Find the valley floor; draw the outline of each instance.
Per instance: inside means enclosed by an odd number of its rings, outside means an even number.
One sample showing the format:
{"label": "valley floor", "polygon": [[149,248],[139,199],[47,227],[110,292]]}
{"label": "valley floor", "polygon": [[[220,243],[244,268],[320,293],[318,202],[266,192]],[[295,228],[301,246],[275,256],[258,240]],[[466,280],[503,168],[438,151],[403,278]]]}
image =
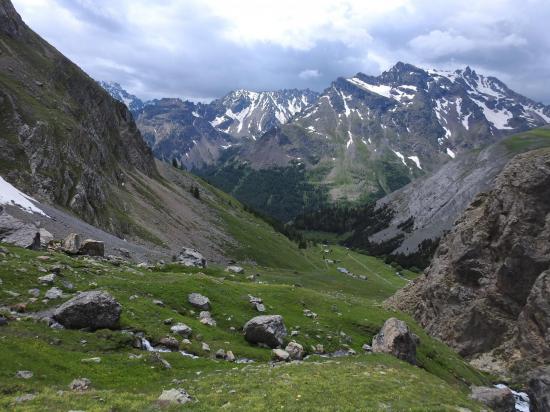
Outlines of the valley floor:
{"label": "valley floor", "polygon": [[[447,410],[451,411],[480,410],[481,406],[468,398],[470,384],[488,384],[488,378],[472,368],[446,346],[430,338],[407,315],[391,313],[382,308],[381,302],[415,275],[409,272],[398,276],[393,268],[376,259],[336,247],[313,247],[301,252],[302,269],[243,265],[246,273],[231,275],[215,265],[203,270],[185,268],[171,264],[143,268],[126,262],[118,266],[105,261],[32,251],[6,246],[8,253],[0,257],[0,309],[8,319],[8,324],[0,327],[0,410],[75,410],[98,411],[156,410],[162,407],[155,401],[164,389],[184,388],[195,400],[178,408],[194,410],[392,410]],[[51,328],[28,315],[56,306],[75,292],[95,289],[108,290],[122,306],[121,330],[101,330],[94,332]],[[294,337],[311,355],[303,362],[270,364],[271,350],[253,346],[246,342],[241,331],[245,322],[258,314],[249,302],[249,295],[263,298],[267,314],[282,314],[288,330],[297,332]],[[385,354],[363,354],[362,345],[370,341],[390,315],[403,319],[420,338],[417,367]],[[188,325],[194,330],[189,344],[182,343],[179,350],[196,357],[183,356],[182,352],[152,353],[132,346],[139,331],[153,344],[171,333],[164,321],[169,318]],[[187,293],[198,292],[210,298],[215,327],[199,323],[198,315],[187,302]],[[41,286],[37,280],[53,265],[61,265],[60,287],[65,295],[57,300],[42,300],[49,286]],[[67,387],[74,378],[89,378],[93,384],[91,390],[75,393]],[[325,353],[353,349],[358,355],[338,357],[314,354],[312,346],[323,345]],[[232,350],[238,362],[214,359],[217,349]],[[40,288],[40,296],[34,303],[28,300],[30,288]],[[17,314],[7,311],[23,301],[27,305]],[[20,370],[32,371],[31,379],[15,377]],[[172,366],[168,369],[158,362],[158,354]],[[29,394],[36,396],[23,402],[16,399]],[[345,268],[357,277],[342,273],[336,267]],[[305,317],[304,308],[315,313],[315,317]],[[203,350],[202,342],[209,344],[210,352]],[[81,360],[100,357],[98,363]]]}

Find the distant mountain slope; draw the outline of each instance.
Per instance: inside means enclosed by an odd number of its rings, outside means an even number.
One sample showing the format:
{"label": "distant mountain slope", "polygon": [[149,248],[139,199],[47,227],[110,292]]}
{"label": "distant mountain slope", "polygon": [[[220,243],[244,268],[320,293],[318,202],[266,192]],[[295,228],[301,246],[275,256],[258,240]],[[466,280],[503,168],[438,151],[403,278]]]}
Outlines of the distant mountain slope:
{"label": "distant mountain slope", "polygon": [[232,136],[215,128],[203,117],[196,111],[200,108],[194,103],[177,99],[161,99],[148,102],[143,108],[136,113],[136,122],[144,138],[152,149],[156,157],[170,161],[175,158],[179,165],[189,169],[201,168],[215,163],[226,149],[232,146],[237,141]]}
{"label": "distant mountain slope", "polygon": [[286,166],[296,161],[305,163],[317,182],[328,188],[332,200],[358,200],[367,193],[389,193],[428,171],[432,171],[448,160],[465,151],[497,141],[506,135],[548,123],[550,119],[550,108],[532,101],[511,91],[497,79],[480,75],[469,68],[452,72],[426,71],[400,62],[376,78],[359,73],[351,78],[339,78],[320,96],[317,102],[295,117],[291,122],[269,132],[253,144],[244,146],[235,159],[248,162],[254,169]]}
{"label": "distant mountain slope", "polygon": [[141,99],[134,95],[129,93],[117,82],[113,82],[99,81],[100,86],[104,88],[112,97],[121,102],[125,104],[131,112],[135,115],[141,110],[142,110],[145,104]]}
{"label": "distant mountain slope", "polygon": [[208,105],[201,105],[199,112],[216,128],[238,138],[246,138],[256,140],[264,133],[279,125],[287,123],[292,117],[314,103],[318,97],[318,93],[308,90],[286,89],[274,91],[255,92],[241,89],[232,92]]}

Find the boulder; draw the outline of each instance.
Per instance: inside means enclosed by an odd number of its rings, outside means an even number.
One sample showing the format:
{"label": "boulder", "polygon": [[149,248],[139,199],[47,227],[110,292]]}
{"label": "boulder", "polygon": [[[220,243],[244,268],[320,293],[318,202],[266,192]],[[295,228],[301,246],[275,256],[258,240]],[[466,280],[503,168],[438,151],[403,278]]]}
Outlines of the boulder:
{"label": "boulder", "polygon": [[280,349],[273,349],[272,352],[272,356],[273,360],[278,361],[288,361],[290,358],[290,356],[288,352],[284,350]]}
{"label": "boulder", "polygon": [[259,312],[265,312],[265,307],[261,298],[255,297],[251,295],[249,295],[249,300],[254,309],[255,309]]}
{"label": "boulder", "polygon": [[180,346],[179,342],[176,338],[168,336],[169,337],[164,337],[159,340],[159,345],[161,345],[173,351],[178,351]]}
{"label": "boulder", "polygon": [[65,327],[71,329],[77,329],[88,328],[93,330],[103,328],[114,329],[118,324],[121,311],[121,306],[110,294],[104,291],[90,291],[83,292],[66,302],[56,309],[53,316],[55,320]]}
{"label": "boulder", "polygon": [[48,285],[52,285],[55,281],[56,277],[57,276],[53,273],[39,277],[38,278],[39,283]]}
{"label": "boulder", "polygon": [[240,274],[244,273],[244,268],[241,267],[236,265],[229,265],[231,266],[227,266],[225,270],[226,272],[230,272],[238,274]]}
{"label": "boulder", "polygon": [[87,239],[82,242],[78,254],[83,255],[103,257],[104,255],[104,242],[96,240],[91,239]]}
{"label": "boulder", "polygon": [[29,289],[28,292],[29,295],[36,298],[40,296],[40,289],[36,288],[31,288],[33,289]]}
{"label": "boulder", "polygon": [[206,352],[210,352],[210,347],[206,342],[202,342],[201,346],[202,350]]}
{"label": "boulder", "polygon": [[0,211],[0,241],[17,246],[34,250],[38,250],[46,246],[49,241],[53,239],[53,235],[49,232],[32,224],[27,224],[4,211]]}
{"label": "boulder", "polygon": [[45,294],[45,298],[48,299],[52,300],[61,298],[63,295],[63,294],[62,290],[56,287],[51,287]]}
{"label": "boulder", "polygon": [[207,263],[206,259],[204,257],[201,253],[194,249],[184,247],[178,255],[176,256],[175,261],[187,267],[202,267],[202,268],[206,267]]}
{"label": "boulder", "polygon": [[88,390],[91,388],[91,380],[90,380],[86,378],[77,378],[79,379],[75,379],[69,384],[69,388],[74,391],[80,391],[80,392]]}
{"label": "boulder", "polygon": [[545,412],[550,411],[550,366],[544,366],[535,370],[531,373],[531,377],[528,384],[528,392],[531,403],[531,408],[532,412]]}
{"label": "boulder", "polygon": [[286,346],[285,350],[289,355],[290,359],[295,360],[302,360],[304,356],[304,351],[303,346],[298,343],[294,341],[292,341]]}
{"label": "boulder", "polygon": [[203,324],[209,326],[216,326],[216,321],[211,317],[211,313],[208,311],[201,311],[199,315],[199,321]]}
{"label": "boulder", "polygon": [[181,323],[177,323],[177,324],[173,326],[170,328],[171,332],[179,335],[184,337],[185,338],[189,338],[192,334],[192,328],[185,324]]}
{"label": "boulder", "polygon": [[510,389],[506,388],[472,386],[471,391],[470,398],[486,405],[496,412],[516,412],[515,403],[515,399]]}
{"label": "boulder", "polygon": [[250,343],[263,344],[273,348],[275,348],[282,345],[284,337],[288,334],[281,315],[264,315],[255,317],[248,321],[244,326],[245,339]]}
{"label": "boulder", "polygon": [[70,234],[66,236],[62,243],[62,250],[66,253],[75,255],[79,253],[81,245],[81,236],[75,233],[70,233]]}
{"label": "boulder", "polygon": [[16,373],[16,377],[22,379],[29,379],[33,377],[33,372],[25,370],[21,370]]}
{"label": "boulder", "polygon": [[215,356],[218,359],[225,359],[226,355],[225,350],[221,349],[220,349],[216,351]]}
{"label": "boulder", "polygon": [[178,404],[182,405],[192,401],[191,397],[184,389],[178,388],[180,389],[174,389],[164,390],[159,397],[158,400],[159,403],[168,405],[171,404]]}
{"label": "boulder", "polygon": [[201,310],[208,311],[210,308],[210,302],[209,298],[198,293],[192,293],[188,295],[188,302],[194,307]]}
{"label": "boulder", "polygon": [[225,356],[225,360],[229,362],[235,362],[236,358],[232,351],[227,351]]}
{"label": "boulder", "polygon": [[399,359],[406,361],[412,364],[416,364],[416,341],[405,322],[392,317],[387,320],[378,334],[373,338],[372,351],[380,353],[387,353],[391,354]]}

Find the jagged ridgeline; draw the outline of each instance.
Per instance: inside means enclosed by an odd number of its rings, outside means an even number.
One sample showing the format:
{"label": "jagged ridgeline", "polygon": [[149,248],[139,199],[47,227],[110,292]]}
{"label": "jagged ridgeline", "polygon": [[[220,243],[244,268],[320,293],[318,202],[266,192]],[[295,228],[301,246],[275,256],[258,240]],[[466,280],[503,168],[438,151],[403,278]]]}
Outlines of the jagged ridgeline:
{"label": "jagged ridgeline", "polygon": [[124,224],[117,215],[124,209],[116,192],[123,186],[127,173],[134,173],[153,178],[159,177],[151,151],[144,142],[126,106],[115,100],[84,72],[31,30],[22,20],[9,1],[1,0],[0,5],[0,131],[0,174],[26,192],[36,195],[39,199],[55,203],[74,212],[89,222],[120,233]]}

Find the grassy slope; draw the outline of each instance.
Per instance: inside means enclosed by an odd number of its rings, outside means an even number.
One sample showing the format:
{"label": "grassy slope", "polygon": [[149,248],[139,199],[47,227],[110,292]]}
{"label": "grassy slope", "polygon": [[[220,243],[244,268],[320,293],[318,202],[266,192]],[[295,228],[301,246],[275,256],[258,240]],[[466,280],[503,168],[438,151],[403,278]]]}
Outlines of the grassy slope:
{"label": "grassy slope", "polygon": [[[247,274],[259,273],[258,282],[249,281],[245,275],[228,276],[221,268],[213,267],[201,272],[170,265],[148,271],[128,265],[119,266],[54,254],[47,263],[36,259],[38,253],[9,247],[13,253],[0,261],[0,277],[3,281],[0,302],[8,305],[26,300],[27,289],[39,286],[43,294],[47,288],[37,285],[38,268],[59,262],[65,265],[63,272],[79,291],[99,288],[109,290],[123,306],[121,328],[144,332],[153,343],[170,332],[161,320],[169,318],[189,324],[195,330],[191,345],[186,349],[199,355],[200,359],[187,359],[176,353],[161,354],[172,364],[172,370],[165,370],[152,363],[148,353],[131,348],[131,338],[120,331],[99,331],[95,333],[50,329],[46,325],[22,318],[0,329],[0,365],[0,408],[12,409],[15,396],[31,392],[39,394],[36,400],[20,405],[20,410],[143,410],[151,407],[163,388],[174,387],[173,379],[183,380],[182,384],[199,402],[192,407],[198,410],[214,410],[230,402],[229,410],[262,410],[283,407],[288,410],[334,410],[338,404],[341,410],[373,409],[410,410],[449,409],[459,406],[477,410],[477,406],[466,399],[467,383],[483,383],[486,379],[466,364],[446,346],[431,339],[406,316],[397,315],[407,321],[422,340],[418,355],[420,368],[410,366],[387,355],[360,355],[344,359],[328,360],[314,356],[302,364],[272,368],[265,365],[271,351],[246,344],[239,330],[246,321],[257,314],[248,303],[247,294],[263,297],[268,313],[282,314],[288,328],[301,331],[297,339],[308,351],[312,345],[322,343],[329,352],[348,345],[360,353],[362,343],[369,342],[390,314],[379,303],[405,283],[390,267],[375,259],[334,247],[329,256],[354,273],[370,276],[368,281],[355,280],[339,273],[331,266],[324,266],[321,248],[312,248],[303,252],[302,269],[279,269],[261,266],[246,266]],[[186,295],[193,291],[202,292],[212,300],[212,314],[219,324],[213,328],[202,325],[186,301]],[[208,342],[213,352],[220,348],[232,350],[236,356],[256,359],[256,364],[238,365],[209,359],[209,354],[202,351],[200,341]],[[68,382],[79,376],[91,378],[95,390],[80,397],[56,391],[67,389]],[[17,370],[32,370],[35,376],[29,380],[13,378]],[[100,364],[83,364],[79,360],[98,355],[103,359]],[[28,311],[42,310],[46,306],[39,300],[28,305]],[[316,320],[305,317],[302,312],[305,307],[319,314]],[[144,354],[141,359],[128,359],[129,353]],[[153,299],[163,300],[165,307],[155,306]],[[21,297],[12,297],[6,291],[20,293]]]}

